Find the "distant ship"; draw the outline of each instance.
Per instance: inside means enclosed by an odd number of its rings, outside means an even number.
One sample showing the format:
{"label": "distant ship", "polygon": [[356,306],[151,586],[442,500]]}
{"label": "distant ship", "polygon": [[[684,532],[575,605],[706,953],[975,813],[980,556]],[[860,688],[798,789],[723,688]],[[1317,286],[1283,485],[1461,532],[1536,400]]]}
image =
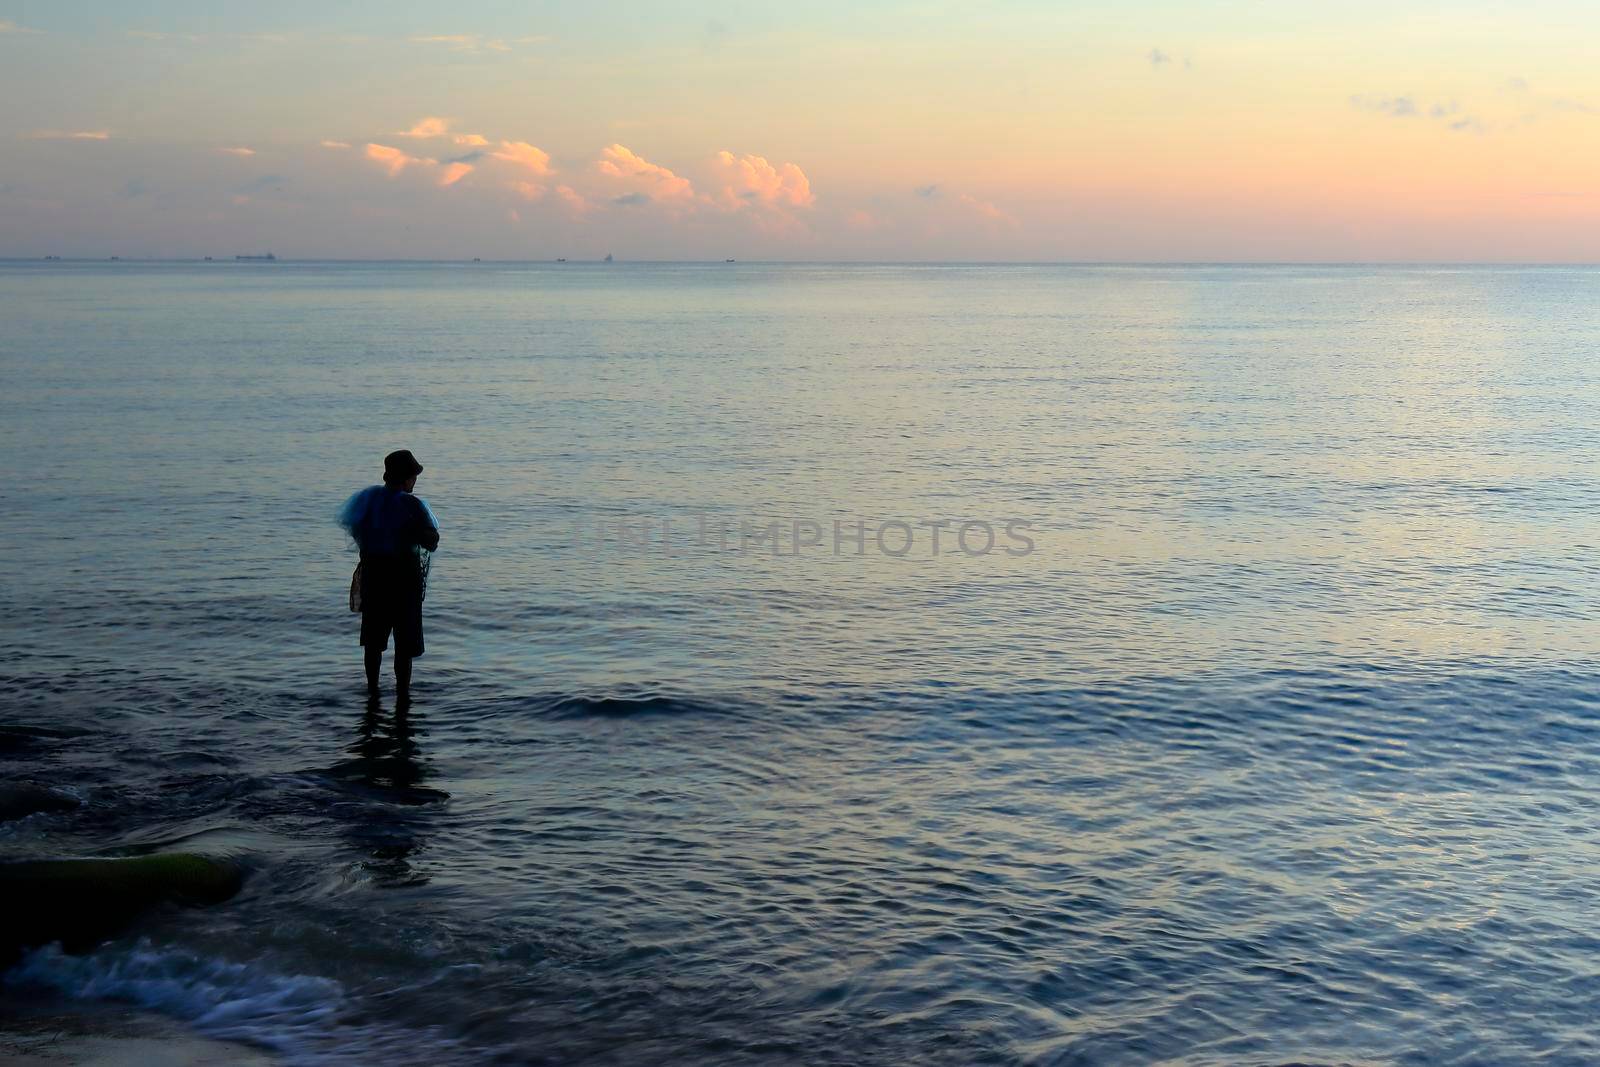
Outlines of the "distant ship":
{"label": "distant ship", "polygon": [[563,263],[567,262],[566,257],[558,257],[556,260],[557,263]]}
{"label": "distant ship", "polygon": [[609,263],[614,262],[613,256],[608,253],[604,258],[604,262]]}
{"label": "distant ship", "polygon": [[733,258],[726,258],[724,263],[733,263],[737,261]]}
{"label": "distant ship", "polygon": [[237,255],[234,257],[236,261],[275,261],[276,257],[273,253],[269,252],[261,255]]}
{"label": "distant ship", "polygon": [[43,258],[47,261],[58,261],[62,258],[58,255],[47,255]]}

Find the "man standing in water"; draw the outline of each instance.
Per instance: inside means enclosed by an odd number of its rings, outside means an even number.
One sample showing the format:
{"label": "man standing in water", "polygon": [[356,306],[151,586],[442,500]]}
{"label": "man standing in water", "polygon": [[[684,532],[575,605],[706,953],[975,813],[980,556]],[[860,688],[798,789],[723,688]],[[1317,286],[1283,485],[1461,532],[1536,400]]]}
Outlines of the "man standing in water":
{"label": "man standing in water", "polygon": [[339,520],[361,551],[357,592],[362,619],[360,642],[365,651],[365,666],[369,695],[377,696],[382,658],[391,630],[395,638],[394,665],[397,703],[408,703],[412,659],[423,654],[422,608],[429,556],[439,544],[438,524],[425,501],[411,494],[423,468],[409,450],[398,450],[385,456],[383,482],[354,494],[341,509]]}

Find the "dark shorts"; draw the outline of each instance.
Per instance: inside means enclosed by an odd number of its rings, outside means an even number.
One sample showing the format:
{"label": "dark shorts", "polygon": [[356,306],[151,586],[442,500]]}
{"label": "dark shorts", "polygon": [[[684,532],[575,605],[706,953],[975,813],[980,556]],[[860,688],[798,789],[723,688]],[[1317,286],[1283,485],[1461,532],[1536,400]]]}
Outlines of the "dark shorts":
{"label": "dark shorts", "polygon": [[414,658],[423,655],[422,597],[420,583],[414,567],[408,567],[404,561],[395,564],[364,558],[362,564],[362,616],[360,642],[362,646],[387,649],[390,632],[394,634],[396,655]]}

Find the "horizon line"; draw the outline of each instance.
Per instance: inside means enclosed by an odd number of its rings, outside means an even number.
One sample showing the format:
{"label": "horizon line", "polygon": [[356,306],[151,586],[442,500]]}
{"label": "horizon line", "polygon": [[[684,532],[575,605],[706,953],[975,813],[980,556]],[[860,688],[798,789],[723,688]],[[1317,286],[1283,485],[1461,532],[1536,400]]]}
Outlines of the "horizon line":
{"label": "horizon line", "polygon": [[1305,260],[1197,259],[1032,259],[1006,260],[954,259],[919,259],[897,260],[857,259],[620,259],[555,257],[506,259],[477,257],[275,257],[271,261],[254,258],[239,259],[234,255],[213,256],[51,255],[0,255],[0,264],[127,263],[188,264],[214,263],[268,267],[280,264],[544,265],[557,266],[695,265],[832,266],[1157,266],[1414,267],[1472,266],[1487,267],[1600,267],[1600,260],[1468,259],[1309,259]]}

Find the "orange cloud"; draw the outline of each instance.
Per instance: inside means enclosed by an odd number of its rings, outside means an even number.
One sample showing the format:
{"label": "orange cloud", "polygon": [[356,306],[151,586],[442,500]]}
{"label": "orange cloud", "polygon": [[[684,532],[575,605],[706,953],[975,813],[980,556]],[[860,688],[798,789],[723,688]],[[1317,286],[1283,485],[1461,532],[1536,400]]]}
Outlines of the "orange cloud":
{"label": "orange cloud", "polygon": [[323,139],[320,143],[322,147],[333,149],[347,149],[351,147],[349,143],[340,141]]}
{"label": "orange cloud", "polygon": [[603,150],[603,158],[596,163],[600,172],[615,177],[641,181],[653,191],[655,199],[668,200],[693,200],[694,192],[691,182],[666,168],[649,162],[620,144],[612,144]]}
{"label": "orange cloud", "polygon": [[[511,45],[499,38],[486,38],[478,34],[413,35],[409,40],[414,43],[446,45],[453,51],[467,53],[478,53],[484,50],[499,52],[511,52]],[[522,38],[517,43],[523,43],[531,39]]]}
{"label": "orange cloud", "polygon": [[568,185],[561,185],[556,188],[557,194],[576,217],[581,217],[591,210],[592,204],[581,194]]}
{"label": "orange cloud", "polygon": [[454,161],[445,165],[438,181],[440,187],[451,187],[475,169],[471,164],[460,161]]}
{"label": "orange cloud", "polygon": [[103,141],[110,139],[109,130],[79,131],[39,130],[25,135],[30,139],[63,140],[80,140]]}
{"label": "orange cloud", "polygon": [[770,205],[812,206],[815,200],[808,178],[797,165],[787,162],[776,168],[764,157],[752,155],[737,157],[726,151],[720,151],[717,157],[720,164],[731,172],[731,183],[724,186],[723,199],[733,208],[752,202]]}
{"label": "orange cloud", "polygon": [[457,134],[452,136],[452,141],[458,145],[478,147],[488,146],[491,143],[481,135],[468,133],[470,134]]}
{"label": "orange cloud", "polygon": [[365,149],[365,156],[387,167],[390,178],[397,176],[408,166],[418,164],[429,165],[435,164],[434,160],[411,156],[397,148],[369,142]]}
{"label": "orange cloud", "polygon": [[537,176],[546,176],[554,173],[549,165],[550,157],[546,152],[526,142],[502,141],[500,150],[493,153],[494,158],[514,163],[525,167]]}
{"label": "orange cloud", "polygon": [[256,154],[254,149],[246,147],[221,147],[216,150],[220,153],[243,157],[249,157]]}
{"label": "orange cloud", "polygon": [[959,198],[960,203],[969,208],[987,220],[1012,226],[1016,225],[1016,220],[991,202],[981,200],[967,194],[962,194]]}
{"label": "orange cloud", "polygon": [[448,132],[450,120],[439,117],[424,117],[416,122],[409,131],[398,131],[395,135],[416,138],[431,138],[443,136]]}
{"label": "orange cloud", "polygon": [[543,197],[546,191],[545,187],[536,183],[528,181],[518,181],[509,186],[527,200],[537,200]]}

